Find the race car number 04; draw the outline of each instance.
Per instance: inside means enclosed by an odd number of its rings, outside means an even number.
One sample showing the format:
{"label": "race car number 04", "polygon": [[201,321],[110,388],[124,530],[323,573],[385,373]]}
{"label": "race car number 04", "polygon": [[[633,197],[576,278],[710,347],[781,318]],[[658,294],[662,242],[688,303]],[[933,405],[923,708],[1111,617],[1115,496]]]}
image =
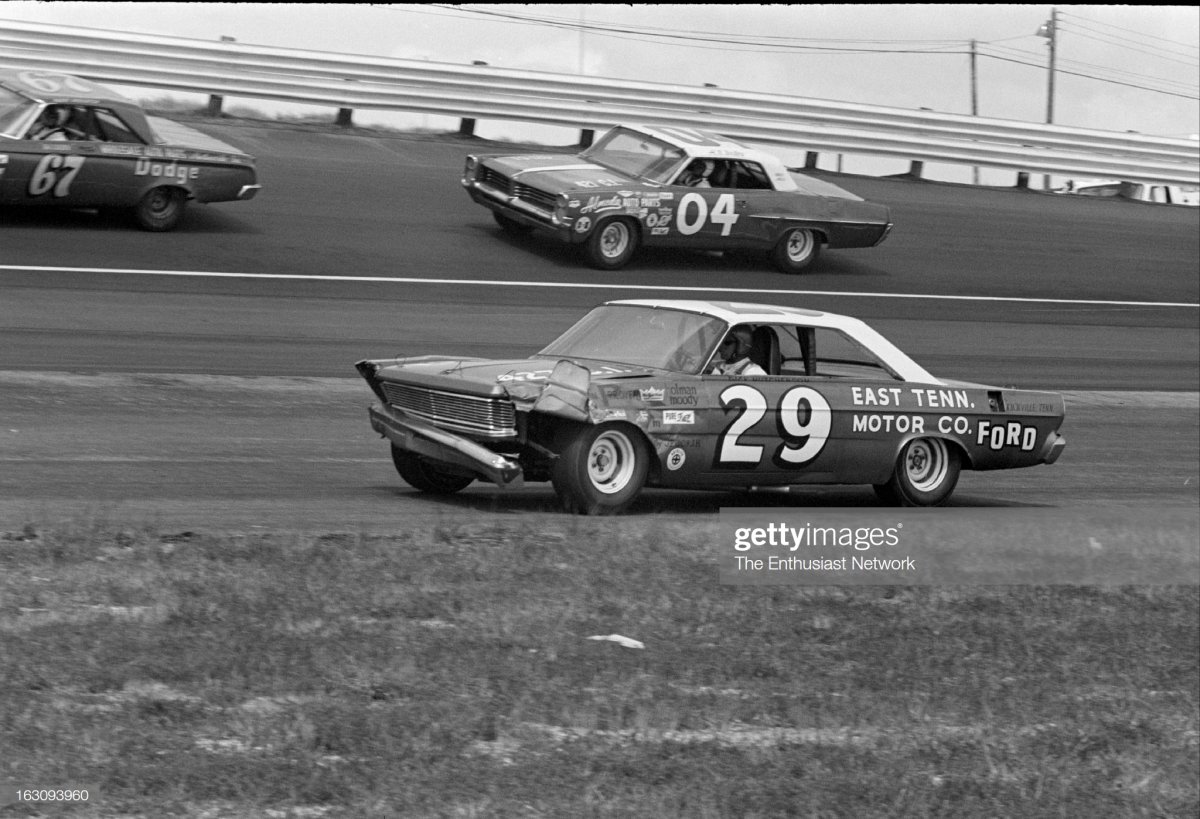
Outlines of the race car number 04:
{"label": "race car number 04", "polygon": [[41,196],[53,189],[52,197],[61,198],[68,196],[71,183],[84,164],[84,157],[59,154],[48,154],[39,161],[30,177],[28,192],[31,197]]}
{"label": "race car number 04", "polygon": [[[781,443],[772,456],[773,463],[783,468],[803,467],[819,455],[828,440],[832,419],[829,403],[820,393],[808,387],[795,387],[783,393],[778,403],[776,424]],[[739,439],[764,417],[768,408],[767,398],[758,389],[746,384],[737,384],[724,389],[719,396],[722,407],[728,412],[732,406],[738,414],[721,436],[718,448],[718,462],[723,465],[756,465],[761,461],[764,447],[760,445],[740,443]]]}
{"label": "race car number 04", "polygon": [[700,193],[688,193],[681,199],[677,213],[677,230],[684,235],[691,235],[699,232],[707,220],[721,226],[721,236],[728,236],[739,218],[734,208],[734,198],[732,194],[723,194],[719,195],[710,213],[707,201]]}

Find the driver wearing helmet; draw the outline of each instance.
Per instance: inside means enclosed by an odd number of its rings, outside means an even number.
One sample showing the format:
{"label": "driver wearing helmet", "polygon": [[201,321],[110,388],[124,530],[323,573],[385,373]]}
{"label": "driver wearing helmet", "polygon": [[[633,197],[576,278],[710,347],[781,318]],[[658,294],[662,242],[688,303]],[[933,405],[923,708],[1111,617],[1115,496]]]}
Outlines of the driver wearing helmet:
{"label": "driver wearing helmet", "polygon": [[713,374],[732,375],[767,375],[766,371],[750,359],[751,341],[752,334],[750,328],[744,325],[737,325],[731,329],[722,341],[718,349],[716,364],[713,369]]}
{"label": "driver wearing helmet", "polygon": [[712,187],[709,178],[715,169],[715,161],[707,159],[694,159],[679,176],[678,184],[691,187]]}
{"label": "driver wearing helmet", "polygon": [[45,108],[30,130],[29,139],[48,141],[66,141],[69,137],[66,125],[71,113],[70,108],[64,105],[50,105]]}

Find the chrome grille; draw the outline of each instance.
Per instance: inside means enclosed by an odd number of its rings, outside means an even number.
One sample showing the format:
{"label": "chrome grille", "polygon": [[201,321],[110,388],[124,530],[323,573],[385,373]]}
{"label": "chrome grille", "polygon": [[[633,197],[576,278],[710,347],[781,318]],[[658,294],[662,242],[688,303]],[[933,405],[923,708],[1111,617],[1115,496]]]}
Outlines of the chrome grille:
{"label": "chrome grille", "polygon": [[512,193],[519,199],[525,202],[548,212],[554,210],[556,197],[552,194],[520,183],[515,183],[512,187]]}
{"label": "chrome grille", "polygon": [[480,169],[477,179],[478,181],[495,189],[506,195],[510,195],[511,182],[508,177],[484,165]]}
{"label": "chrome grille", "polygon": [[509,401],[496,398],[487,398],[403,384],[383,382],[383,390],[389,404],[442,428],[457,430],[493,438],[517,436],[514,405]]}
{"label": "chrome grille", "polygon": [[507,176],[484,165],[480,169],[476,180],[507,197],[515,197],[524,202],[547,212],[552,212],[556,205],[556,195],[546,191],[514,181]]}

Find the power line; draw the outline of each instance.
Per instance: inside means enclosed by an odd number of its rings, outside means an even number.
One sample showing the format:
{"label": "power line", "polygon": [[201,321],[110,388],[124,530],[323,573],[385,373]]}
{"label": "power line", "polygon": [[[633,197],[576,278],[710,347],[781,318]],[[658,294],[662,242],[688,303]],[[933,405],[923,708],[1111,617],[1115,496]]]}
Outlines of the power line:
{"label": "power line", "polygon": [[[419,10],[409,8],[402,11],[448,16],[470,15],[487,18],[497,23],[556,28],[605,38],[637,42],[663,42],[681,47],[734,52],[743,52],[840,55],[895,54],[953,56],[970,54],[968,41],[958,40],[799,38],[777,35],[739,35],[701,30],[593,23],[564,17],[529,15],[493,9],[479,9],[431,4]],[[1064,60],[1068,65],[1132,79],[1117,79],[1079,70],[1057,69],[1059,73],[1187,99],[1196,99],[1196,95],[1142,84],[1135,80],[1153,80],[1189,90],[1194,87],[1178,81],[1138,74],[1074,61]],[[984,50],[978,54],[997,60],[1043,69],[1043,64]],[[977,46],[988,46],[1028,38],[1021,35],[989,41],[977,41]],[[1002,46],[1034,60],[1040,59],[1040,54]],[[1138,50],[1124,43],[1107,43]],[[1169,59],[1160,53],[1142,52]],[[1072,30],[1079,37],[1089,36]]]}
{"label": "power line", "polygon": [[1060,17],[1064,17],[1072,20],[1083,21],[1096,25],[1115,29],[1120,32],[1120,36],[1127,38],[1131,36],[1155,40],[1172,44],[1189,50],[1200,51],[1200,45],[1193,44],[1139,32],[1127,28],[1080,16],[1067,11],[1060,11]]}

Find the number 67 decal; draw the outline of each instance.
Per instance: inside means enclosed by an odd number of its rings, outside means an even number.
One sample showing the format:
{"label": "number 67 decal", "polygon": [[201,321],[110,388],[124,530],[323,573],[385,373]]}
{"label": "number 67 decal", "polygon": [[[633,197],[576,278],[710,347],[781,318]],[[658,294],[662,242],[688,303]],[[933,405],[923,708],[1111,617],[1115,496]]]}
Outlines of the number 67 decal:
{"label": "number 67 decal", "polygon": [[[818,456],[827,442],[831,426],[830,405],[821,394],[809,387],[793,387],[781,396],[777,409],[776,427],[781,443],[771,455],[774,464],[784,469],[804,467]],[[746,384],[736,384],[723,390],[719,397],[723,410],[736,412],[733,420],[719,436],[716,466],[756,466],[762,461],[763,445],[741,443],[739,439],[764,417],[768,408],[767,400],[760,390]]]}
{"label": "number 67 decal", "polygon": [[31,197],[41,196],[53,189],[52,196],[56,198],[63,198],[68,195],[71,183],[84,164],[84,157],[54,153],[46,155],[39,161],[30,178],[28,192]]}

